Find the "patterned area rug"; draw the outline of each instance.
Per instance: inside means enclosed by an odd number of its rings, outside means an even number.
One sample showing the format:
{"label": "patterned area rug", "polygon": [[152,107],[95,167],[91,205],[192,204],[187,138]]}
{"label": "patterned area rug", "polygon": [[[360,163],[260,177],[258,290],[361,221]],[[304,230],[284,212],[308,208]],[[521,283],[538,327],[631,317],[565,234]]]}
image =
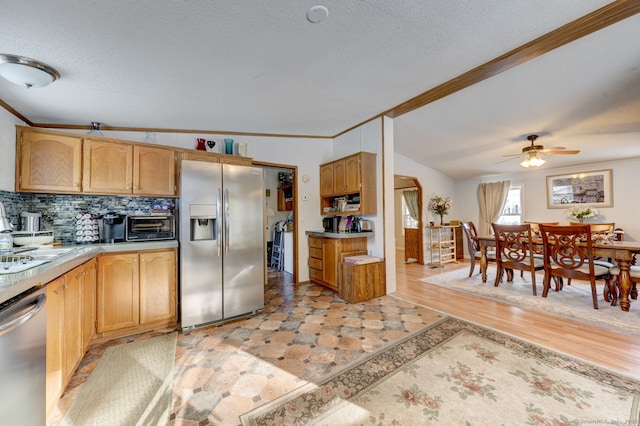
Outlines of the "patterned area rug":
{"label": "patterned area rug", "polygon": [[124,426],[139,425],[167,425],[169,421],[173,378],[172,371],[174,364],[177,340],[177,332],[108,348],[80,390],[62,421],[61,425],[68,426],[100,425],[111,426],[120,425]]}
{"label": "patterned area rug", "polygon": [[518,424],[543,425],[615,424],[637,424],[640,418],[640,380],[625,377],[575,359],[457,319],[445,319],[325,380],[318,385],[310,384],[242,416],[243,425],[426,425],[430,424],[447,425],[459,424],[476,425]]}
{"label": "patterned area rug", "polygon": [[531,278],[526,273],[524,278],[519,277],[519,271],[515,271],[513,283],[503,282],[497,287],[494,286],[494,277],[490,273],[496,269],[489,269],[487,283],[482,283],[480,273],[468,278],[468,269],[460,269],[420,279],[420,281],[480,296],[494,300],[526,308],[562,316],[619,331],[640,335],[640,306],[636,300],[631,299],[631,309],[627,312],[621,311],[620,306],[612,306],[604,300],[602,293],[604,282],[597,282],[599,310],[593,309],[591,290],[589,283],[584,281],[573,280],[571,285],[564,284],[562,291],[555,292],[553,287],[546,298],[541,297],[543,274],[536,274],[537,296],[532,296]]}

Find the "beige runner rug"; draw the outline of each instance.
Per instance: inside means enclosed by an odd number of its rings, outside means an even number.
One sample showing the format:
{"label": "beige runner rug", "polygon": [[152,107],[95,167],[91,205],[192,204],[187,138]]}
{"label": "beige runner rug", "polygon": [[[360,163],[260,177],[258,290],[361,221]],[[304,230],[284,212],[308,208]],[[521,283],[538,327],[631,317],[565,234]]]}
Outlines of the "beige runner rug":
{"label": "beige runner rug", "polygon": [[360,362],[317,384],[309,384],[242,416],[243,425],[257,426],[280,425],[377,425],[535,425],[638,424],[640,409],[640,380],[618,374],[568,356],[526,342],[519,339],[454,318],[445,318],[440,322]]}
{"label": "beige runner rug", "polygon": [[111,426],[154,425],[167,425],[169,421],[173,379],[172,372],[174,364],[177,340],[177,332],[108,348],[80,390],[62,421],[63,426],[107,425]]}

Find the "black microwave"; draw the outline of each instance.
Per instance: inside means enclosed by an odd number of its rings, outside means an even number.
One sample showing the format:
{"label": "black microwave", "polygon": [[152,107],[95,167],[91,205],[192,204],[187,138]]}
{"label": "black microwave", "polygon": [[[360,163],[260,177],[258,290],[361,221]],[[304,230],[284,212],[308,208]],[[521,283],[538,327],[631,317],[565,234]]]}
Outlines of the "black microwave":
{"label": "black microwave", "polygon": [[160,240],[175,239],[175,221],[173,215],[147,215],[145,216],[127,216],[126,223],[126,241],[143,241]]}

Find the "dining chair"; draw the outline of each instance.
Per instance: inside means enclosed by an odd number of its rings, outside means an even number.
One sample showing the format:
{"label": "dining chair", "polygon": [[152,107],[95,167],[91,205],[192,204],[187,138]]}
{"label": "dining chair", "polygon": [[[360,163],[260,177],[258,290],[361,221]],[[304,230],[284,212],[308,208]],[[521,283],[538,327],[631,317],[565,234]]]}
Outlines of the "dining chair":
{"label": "dining chair", "polygon": [[[599,223],[595,224],[589,224],[591,232],[592,240],[608,240],[612,238],[617,239],[617,234],[615,234],[615,223]],[[607,259],[601,257],[595,256],[593,262],[597,265],[603,266],[607,267],[612,268],[614,265],[611,258]],[[578,226],[583,224],[579,222],[570,222],[570,226]],[[566,284],[571,285],[571,279],[568,279]],[[605,293],[609,293],[607,289],[605,289]]]}
{"label": "dining chair", "polygon": [[[473,238],[477,236],[477,230],[473,222],[469,221],[470,222],[461,222],[462,228],[466,239],[469,257],[470,257],[470,266],[469,277],[471,277],[475,268],[476,261],[479,261],[481,256],[480,249],[480,245],[478,241]],[[486,256],[487,262],[495,262],[495,252],[488,250]]]}
{"label": "dining chair", "polygon": [[555,277],[561,278],[585,280],[590,282],[594,310],[598,308],[597,292],[595,281],[603,279],[607,281],[611,280],[610,267],[594,264],[591,229],[587,223],[582,225],[557,226],[547,225],[540,225],[540,229],[543,243],[544,254],[543,258],[545,275],[542,296],[547,297],[550,287],[551,279]]}
{"label": "dining chair", "polygon": [[543,222],[527,221],[522,222],[525,224],[530,224],[531,226],[531,232],[534,237],[539,237],[540,235],[539,225],[541,224],[548,225],[559,225],[559,222]]}
{"label": "dining chair", "polygon": [[531,226],[530,224],[514,225],[504,225],[493,223],[492,224],[496,241],[496,257],[497,271],[494,286],[498,287],[506,270],[507,282],[513,282],[513,270],[529,271],[531,275],[532,291],[533,295],[537,295],[535,271],[544,269],[544,263],[542,259],[534,256]]}

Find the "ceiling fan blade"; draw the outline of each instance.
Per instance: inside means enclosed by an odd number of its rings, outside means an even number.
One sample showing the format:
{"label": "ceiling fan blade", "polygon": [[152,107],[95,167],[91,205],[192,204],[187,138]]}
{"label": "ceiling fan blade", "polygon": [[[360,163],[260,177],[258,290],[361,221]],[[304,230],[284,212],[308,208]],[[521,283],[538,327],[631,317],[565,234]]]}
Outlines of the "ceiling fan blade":
{"label": "ceiling fan blade", "polygon": [[527,154],[519,153],[521,154],[516,154],[502,155],[502,157],[517,157],[524,156]]}
{"label": "ceiling fan blade", "polygon": [[549,150],[545,150],[538,152],[547,155],[572,155],[580,153],[580,150],[557,150],[547,149]]}
{"label": "ceiling fan blade", "polygon": [[506,155],[502,157],[512,157],[501,161],[494,163],[495,165],[500,164],[517,159],[517,157],[521,157],[522,155]]}

